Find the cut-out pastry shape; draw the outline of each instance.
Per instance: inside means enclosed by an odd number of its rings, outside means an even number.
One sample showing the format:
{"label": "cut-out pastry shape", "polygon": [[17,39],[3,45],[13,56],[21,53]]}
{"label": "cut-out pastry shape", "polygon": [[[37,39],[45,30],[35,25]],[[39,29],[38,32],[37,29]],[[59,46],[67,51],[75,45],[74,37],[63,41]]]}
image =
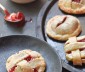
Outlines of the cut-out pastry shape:
{"label": "cut-out pastry shape", "polygon": [[58,15],[50,19],[47,23],[46,28],[46,32],[48,36],[56,40],[65,41],[70,37],[74,36],[78,36],[79,35],[81,31],[81,27],[80,22],[76,17],[69,15]]}
{"label": "cut-out pastry shape", "polygon": [[14,54],[7,59],[6,66],[8,72],[44,72],[45,70],[46,64],[44,59],[41,55],[41,54],[35,51],[27,50],[21,50],[23,51],[19,51],[19,53]]}
{"label": "cut-out pastry shape", "polygon": [[66,55],[66,59],[69,61],[73,62],[73,65],[80,65],[80,66],[84,63],[85,65],[85,36],[82,36],[78,37],[73,37],[69,38],[67,42],[66,42],[64,47]]}
{"label": "cut-out pastry shape", "polygon": [[85,0],[59,0],[58,5],[61,10],[67,13],[72,14],[85,14]]}

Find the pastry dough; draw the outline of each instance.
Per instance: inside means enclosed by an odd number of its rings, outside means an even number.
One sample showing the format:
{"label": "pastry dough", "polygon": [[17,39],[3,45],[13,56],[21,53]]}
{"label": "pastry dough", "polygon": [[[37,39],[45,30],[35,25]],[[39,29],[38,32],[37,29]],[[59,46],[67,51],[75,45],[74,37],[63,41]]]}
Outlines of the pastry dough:
{"label": "pastry dough", "polygon": [[66,58],[68,61],[72,61],[74,65],[82,65],[82,63],[85,63],[85,36],[81,36],[79,37],[73,37],[69,38],[67,42],[66,42],[64,47],[66,55]]}
{"label": "pastry dough", "polygon": [[58,15],[54,17],[49,20],[46,26],[46,32],[48,35],[50,37],[56,40],[66,41],[64,40],[66,40],[70,37],[79,35],[80,31],[81,33],[81,28],[79,20],[75,17],[70,15]]}
{"label": "pastry dough", "polygon": [[58,5],[61,10],[67,13],[72,14],[85,14],[85,0],[59,0]]}
{"label": "pastry dough", "polygon": [[41,56],[41,54],[35,51],[27,50],[21,50],[23,51],[19,51],[19,53],[17,53],[11,56],[7,59],[6,66],[8,72],[44,72],[46,65],[44,58]]}

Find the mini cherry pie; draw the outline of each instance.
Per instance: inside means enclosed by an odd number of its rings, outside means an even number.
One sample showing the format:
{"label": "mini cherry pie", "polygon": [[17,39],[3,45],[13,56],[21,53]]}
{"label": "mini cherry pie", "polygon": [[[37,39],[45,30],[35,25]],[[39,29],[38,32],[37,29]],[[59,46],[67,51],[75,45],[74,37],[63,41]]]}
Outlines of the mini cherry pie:
{"label": "mini cherry pie", "polygon": [[23,51],[19,51],[19,53],[17,53],[11,56],[7,59],[6,66],[8,72],[44,72],[46,65],[44,58],[41,56],[41,54],[35,51],[27,50],[21,50]]}
{"label": "mini cherry pie", "polygon": [[58,5],[61,10],[67,13],[74,14],[85,14],[85,0],[59,0]]}
{"label": "mini cherry pie", "polygon": [[72,61],[74,65],[80,65],[81,66],[84,62],[85,64],[85,36],[81,36],[79,37],[73,37],[69,38],[67,42],[65,43],[65,47],[64,47],[66,55],[66,59],[69,61]]}
{"label": "mini cherry pie", "polygon": [[50,19],[47,23],[46,28],[46,32],[48,36],[56,40],[64,41],[68,39],[70,37],[79,35],[79,34],[81,31],[81,27],[80,22],[76,17],[69,15],[58,15]]}

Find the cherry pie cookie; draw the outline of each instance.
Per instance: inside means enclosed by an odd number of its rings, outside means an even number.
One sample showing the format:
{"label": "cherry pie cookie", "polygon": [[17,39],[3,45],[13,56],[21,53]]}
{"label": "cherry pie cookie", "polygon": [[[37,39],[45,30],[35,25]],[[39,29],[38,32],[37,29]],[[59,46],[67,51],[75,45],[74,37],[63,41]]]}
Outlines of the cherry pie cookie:
{"label": "cherry pie cookie", "polygon": [[74,65],[80,65],[81,66],[84,62],[85,64],[85,36],[81,36],[79,37],[73,37],[69,38],[67,42],[65,43],[65,47],[64,47],[66,54],[66,58],[68,61],[72,61]]}
{"label": "cherry pie cookie", "polygon": [[74,14],[85,14],[85,0],[59,0],[58,5],[61,10],[67,13]]}
{"label": "cherry pie cookie", "polygon": [[44,58],[41,56],[41,54],[35,51],[27,50],[21,50],[23,51],[19,51],[19,53],[17,53],[11,56],[7,59],[6,66],[8,72],[44,72],[46,65]]}
{"label": "cherry pie cookie", "polygon": [[79,35],[80,31],[81,33],[81,28],[79,20],[75,17],[70,15],[60,15],[56,16],[50,19],[47,24],[46,27],[46,32],[48,36],[56,40],[64,41],[68,39],[70,37]]}

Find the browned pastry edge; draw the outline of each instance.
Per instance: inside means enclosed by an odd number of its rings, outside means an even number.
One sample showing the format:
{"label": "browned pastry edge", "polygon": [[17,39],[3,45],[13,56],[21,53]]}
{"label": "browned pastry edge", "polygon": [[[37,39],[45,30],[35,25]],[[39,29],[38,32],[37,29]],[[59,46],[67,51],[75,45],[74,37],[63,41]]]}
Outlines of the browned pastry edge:
{"label": "browned pastry edge", "polygon": [[58,7],[63,11],[69,14],[85,14],[85,7],[78,9],[75,10],[70,8],[66,8],[61,1],[58,1]]}

